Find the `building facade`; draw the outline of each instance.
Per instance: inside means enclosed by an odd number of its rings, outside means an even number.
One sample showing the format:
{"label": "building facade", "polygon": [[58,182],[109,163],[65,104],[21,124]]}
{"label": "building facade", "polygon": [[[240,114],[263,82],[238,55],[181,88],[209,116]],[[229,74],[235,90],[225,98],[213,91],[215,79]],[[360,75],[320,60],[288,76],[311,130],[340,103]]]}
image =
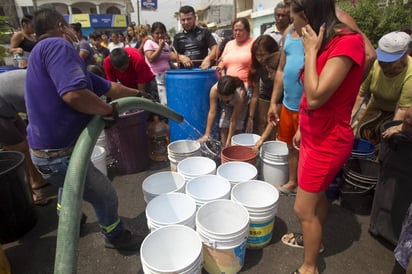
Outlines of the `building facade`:
{"label": "building facade", "polygon": [[[102,14],[125,15],[129,17],[130,13],[134,12],[133,6],[131,0],[90,0],[86,2],[85,1],[71,0],[62,1],[52,0],[0,0],[1,6],[4,12],[10,19],[10,20],[16,28],[19,26],[19,22],[22,17],[27,14],[33,14],[36,9],[48,6],[51,6],[55,8],[61,13],[65,15],[82,14],[95,14],[99,15]],[[0,8],[0,16],[2,11]]]}
{"label": "building facade", "polygon": [[266,29],[274,24],[274,8],[280,0],[275,1],[271,0],[202,0],[200,4],[200,9],[197,11],[199,19],[208,23],[215,23],[218,28],[230,28],[233,19],[234,10],[236,9],[236,17],[244,17],[248,19],[251,25],[251,36],[256,37],[263,33]]}

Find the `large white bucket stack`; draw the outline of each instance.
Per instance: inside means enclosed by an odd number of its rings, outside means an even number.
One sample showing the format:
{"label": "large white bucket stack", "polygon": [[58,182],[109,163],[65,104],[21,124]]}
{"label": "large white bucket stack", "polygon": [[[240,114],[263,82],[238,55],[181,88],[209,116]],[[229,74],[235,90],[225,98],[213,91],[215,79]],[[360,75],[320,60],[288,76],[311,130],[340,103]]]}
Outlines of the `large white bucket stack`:
{"label": "large white bucket stack", "polygon": [[193,229],[195,228],[195,216],[197,208],[195,202],[192,198],[187,195],[183,193],[165,193],[167,194],[162,194],[152,199],[147,205],[145,211],[149,230],[153,231],[161,227],[174,224],[180,224],[185,225]]}
{"label": "large white bucket stack", "polygon": [[289,180],[288,155],[289,151],[286,143],[281,141],[268,141],[262,144],[260,151],[261,165],[261,178],[262,180],[271,184],[278,188]]}
{"label": "large white bucket stack", "polygon": [[253,147],[260,138],[261,136],[256,134],[248,133],[242,133],[232,136],[231,141],[231,145],[239,145]]}
{"label": "large white bucket stack", "polygon": [[143,271],[146,274],[170,274],[174,273],[197,274],[201,274],[202,264],[203,259],[202,252],[202,242],[197,233],[191,228],[181,225],[170,225],[158,229],[150,233],[144,240],[140,249],[140,254]]}
{"label": "large white bucket stack", "polygon": [[200,156],[201,154],[201,148],[200,144],[196,141],[192,140],[179,140],[173,142],[169,144],[167,148],[169,162],[170,160],[171,171],[177,171],[177,166],[179,162],[187,158],[187,157],[196,156]]}
{"label": "large white bucket stack", "polygon": [[184,176],[176,172],[168,171],[161,172],[155,173],[149,176],[144,180],[142,184],[142,188],[144,199],[147,203],[155,197],[161,194],[172,192],[185,192],[185,180]]}
{"label": "large white bucket stack", "polygon": [[91,160],[97,169],[99,169],[103,174],[107,176],[107,170],[106,155],[106,151],[104,147],[99,146],[95,146],[92,153],[91,158]]}
{"label": "large white bucket stack", "polygon": [[232,187],[236,184],[240,182],[256,179],[258,175],[258,171],[256,167],[248,162],[235,161],[232,161],[221,164],[217,169],[217,175],[226,179],[231,183]]}
{"label": "large white bucket stack", "polygon": [[243,266],[245,256],[247,239],[249,232],[249,215],[246,209],[242,206],[230,200],[215,200],[207,203],[200,207],[196,215],[196,229],[203,243],[204,269],[209,273],[225,273],[230,274],[239,272]]}
{"label": "large white bucket stack", "polygon": [[231,186],[228,180],[222,177],[215,175],[203,175],[190,180],[186,183],[186,194],[194,200],[198,208],[204,204],[211,201],[219,199],[230,199],[230,192]]}
{"label": "large white bucket stack", "polygon": [[203,175],[214,174],[216,173],[216,162],[211,159],[206,157],[200,156],[193,156],[185,159],[179,162],[177,166],[177,172],[185,177],[186,181],[186,182],[192,179]]}
{"label": "large white bucket stack", "polygon": [[274,186],[266,182],[258,180],[250,180],[252,181],[242,182],[234,186],[231,193],[231,199],[235,202],[245,207],[249,213],[250,219],[250,231],[247,243],[247,247],[256,249],[261,248],[269,244],[272,238],[275,218],[278,208],[279,193]]}

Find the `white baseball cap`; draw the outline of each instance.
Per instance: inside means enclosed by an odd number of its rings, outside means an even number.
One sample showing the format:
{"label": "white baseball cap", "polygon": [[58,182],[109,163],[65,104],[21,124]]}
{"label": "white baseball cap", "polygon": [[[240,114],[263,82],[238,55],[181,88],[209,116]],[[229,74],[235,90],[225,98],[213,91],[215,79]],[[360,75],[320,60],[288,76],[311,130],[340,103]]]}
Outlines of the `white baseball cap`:
{"label": "white baseball cap", "polygon": [[408,50],[411,39],[410,35],[404,32],[396,31],[384,35],[378,42],[378,46],[379,46],[376,50],[377,57],[378,61],[385,62],[392,62],[396,61],[402,57],[406,52]]}

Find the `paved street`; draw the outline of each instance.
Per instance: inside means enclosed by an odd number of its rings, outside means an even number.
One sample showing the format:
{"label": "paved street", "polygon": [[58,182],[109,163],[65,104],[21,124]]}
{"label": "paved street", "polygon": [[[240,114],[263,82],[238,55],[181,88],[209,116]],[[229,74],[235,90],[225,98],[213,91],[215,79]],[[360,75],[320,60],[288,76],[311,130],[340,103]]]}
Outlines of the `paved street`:
{"label": "paved street", "polygon": [[[337,201],[330,205],[329,214],[325,229],[324,243],[326,250],[319,260],[321,273],[344,274],[350,273],[357,274],[369,273],[380,274],[392,273],[394,263],[393,246],[373,237],[368,232],[369,216],[355,215],[340,206]],[[3,248],[11,264],[13,273],[18,274],[42,274],[53,273],[57,228],[57,221],[54,202],[46,207],[37,207],[38,221],[35,227],[18,241],[4,245]],[[279,203],[279,211],[276,218],[273,238],[270,245],[260,250],[247,250],[244,268],[240,273],[290,273],[298,267],[302,260],[303,250],[284,245],[280,240],[283,234],[289,231],[300,231],[298,222],[293,213],[294,198],[281,196]],[[84,204],[83,210],[88,216],[87,223],[83,230],[79,244],[78,274],[114,273],[142,273],[139,253],[121,254],[116,251],[103,248],[103,241],[94,213],[88,204]],[[157,163],[151,165],[150,170],[135,174],[118,176],[112,175],[113,183],[117,190],[120,202],[120,213],[127,225],[133,230],[142,232],[146,231],[145,206],[141,189],[141,183],[148,175],[159,171],[168,170],[168,163]]]}

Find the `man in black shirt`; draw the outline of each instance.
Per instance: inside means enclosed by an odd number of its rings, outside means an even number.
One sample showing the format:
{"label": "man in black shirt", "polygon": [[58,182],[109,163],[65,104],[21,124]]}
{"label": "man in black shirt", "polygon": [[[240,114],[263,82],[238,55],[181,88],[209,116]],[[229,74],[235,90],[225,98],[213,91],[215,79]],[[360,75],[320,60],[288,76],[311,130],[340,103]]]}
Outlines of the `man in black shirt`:
{"label": "man in black shirt", "polygon": [[211,33],[208,29],[199,27],[196,24],[196,16],[193,7],[189,6],[182,6],[179,11],[179,16],[183,31],[175,35],[173,43],[173,46],[176,50],[178,54],[178,60],[185,68],[198,67],[205,69],[209,68],[212,63],[216,59],[218,47],[216,42]]}

